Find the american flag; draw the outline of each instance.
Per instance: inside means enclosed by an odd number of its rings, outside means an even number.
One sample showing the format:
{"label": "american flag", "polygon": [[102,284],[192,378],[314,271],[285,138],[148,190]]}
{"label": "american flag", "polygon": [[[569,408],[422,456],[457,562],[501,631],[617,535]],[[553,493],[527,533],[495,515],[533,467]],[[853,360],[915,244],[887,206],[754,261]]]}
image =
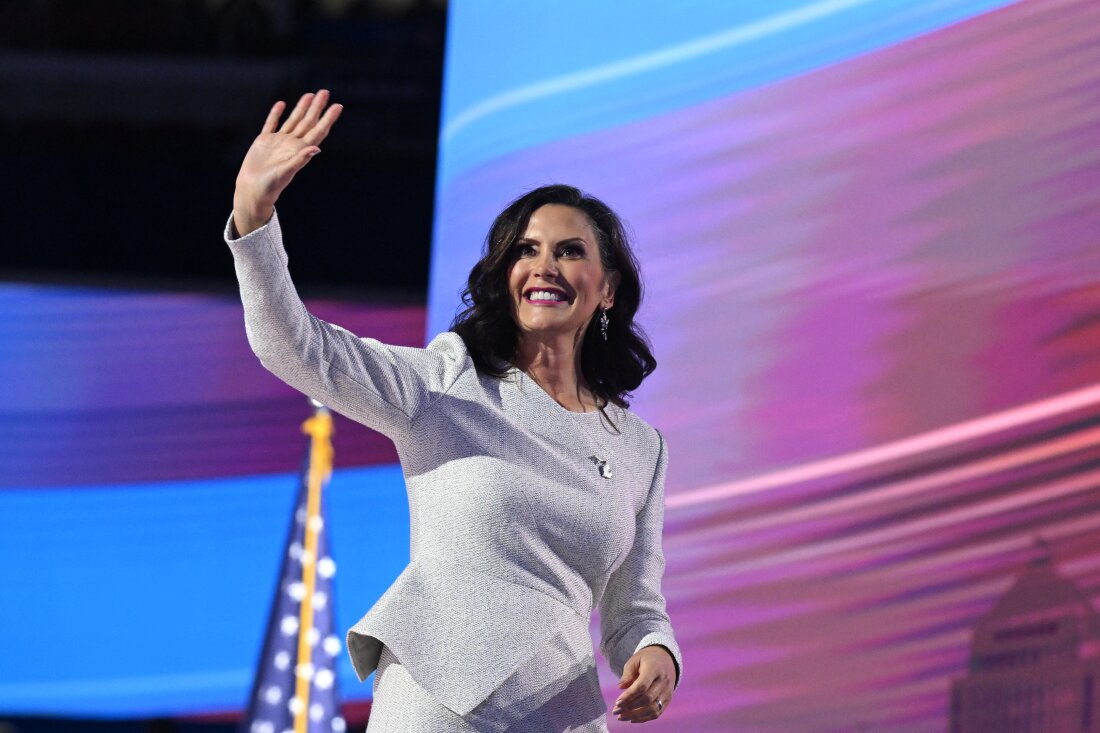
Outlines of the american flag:
{"label": "american flag", "polygon": [[331,443],[332,419],[325,407],[315,404],[316,412],[301,428],[311,438],[301,473],[301,482],[284,554],[278,587],[273,601],[263,650],[254,680],[247,717],[242,720],[241,733],[344,733],[347,725],[340,714],[336,673],[337,661],[343,650],[343,642],[334,634],[333,583],[336,567],[329,551],[322,499],[322,489],[331,474],[333,452]]}

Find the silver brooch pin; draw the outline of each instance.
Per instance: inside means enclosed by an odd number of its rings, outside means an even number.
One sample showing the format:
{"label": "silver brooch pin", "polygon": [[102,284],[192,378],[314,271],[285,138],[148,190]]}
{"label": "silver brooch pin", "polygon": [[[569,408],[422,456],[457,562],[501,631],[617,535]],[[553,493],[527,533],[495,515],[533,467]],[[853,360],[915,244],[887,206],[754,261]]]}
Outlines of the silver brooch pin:
{"label": "silver brooch pin", "polygon": [[608,479],[612,478],[612,469],[608,459],[602,459],[595,455],[593,455],[588,458],[597,466],[599,472],[602,477]]}

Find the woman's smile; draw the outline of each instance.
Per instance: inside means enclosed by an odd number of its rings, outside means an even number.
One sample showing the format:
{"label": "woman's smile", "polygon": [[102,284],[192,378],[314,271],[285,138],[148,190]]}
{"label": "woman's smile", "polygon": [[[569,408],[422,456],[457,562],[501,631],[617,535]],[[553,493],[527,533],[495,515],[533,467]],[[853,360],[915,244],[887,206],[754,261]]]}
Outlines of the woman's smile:
{"label": "woman's smile", "polygon": [[543,306],[557,306],[568,305],[568,298],[564,292],[555,288],[532,288],[524,293],[525,300],[534,305]]}

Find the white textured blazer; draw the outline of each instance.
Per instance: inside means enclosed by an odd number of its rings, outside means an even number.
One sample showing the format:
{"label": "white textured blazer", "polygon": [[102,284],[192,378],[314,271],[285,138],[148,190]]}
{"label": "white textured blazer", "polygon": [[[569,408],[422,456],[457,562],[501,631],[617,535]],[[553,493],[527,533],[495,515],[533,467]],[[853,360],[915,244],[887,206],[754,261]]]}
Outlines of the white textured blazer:
{"label": "white textured blazer", "polygon": [[396,347],[358,336],[308,314],[290,279],[277,216],[265,226],[239,239],[232,239],[231,218],[224,235],[235,258],[249,342],[265,367],[290,385],[339,412],[390,437],[396,445],[406,480],[410,512],[410,563],[381,598],[348,633],[348,649],[360,681],[374,670],[385,643],[423,688],[460,716],[470,712],[523,664],[536,663],[539,646],[567,625],[589,625],[594,607],[600,612],[601,650],[617,675],[634,652],[648,645],[664,645],[676,660],[678,685],[682,663],[660,588],[664,563],[661,545],[666,448],[659,433],[630,411],[612,406],[606,410],[617,431],[600,412],[574,413],[563,408],[518,369],[501,380],[477,372],[460,336],[442,333],[425,348]]}

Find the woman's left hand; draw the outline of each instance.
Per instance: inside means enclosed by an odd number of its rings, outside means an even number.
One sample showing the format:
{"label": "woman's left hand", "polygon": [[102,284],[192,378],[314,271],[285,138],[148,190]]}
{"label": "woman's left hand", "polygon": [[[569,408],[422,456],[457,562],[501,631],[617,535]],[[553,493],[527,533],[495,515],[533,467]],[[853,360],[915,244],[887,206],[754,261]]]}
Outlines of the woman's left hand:
{"label": "woman's left hand", "polygon": [[626,663],[619,687],[626,688],[616,701],[612,711],[621,721],[644,722],[657,719],[668,706],[671,700],[676,677],[675,664],[670,653],[660,646],[647,646],[635,653]]}

